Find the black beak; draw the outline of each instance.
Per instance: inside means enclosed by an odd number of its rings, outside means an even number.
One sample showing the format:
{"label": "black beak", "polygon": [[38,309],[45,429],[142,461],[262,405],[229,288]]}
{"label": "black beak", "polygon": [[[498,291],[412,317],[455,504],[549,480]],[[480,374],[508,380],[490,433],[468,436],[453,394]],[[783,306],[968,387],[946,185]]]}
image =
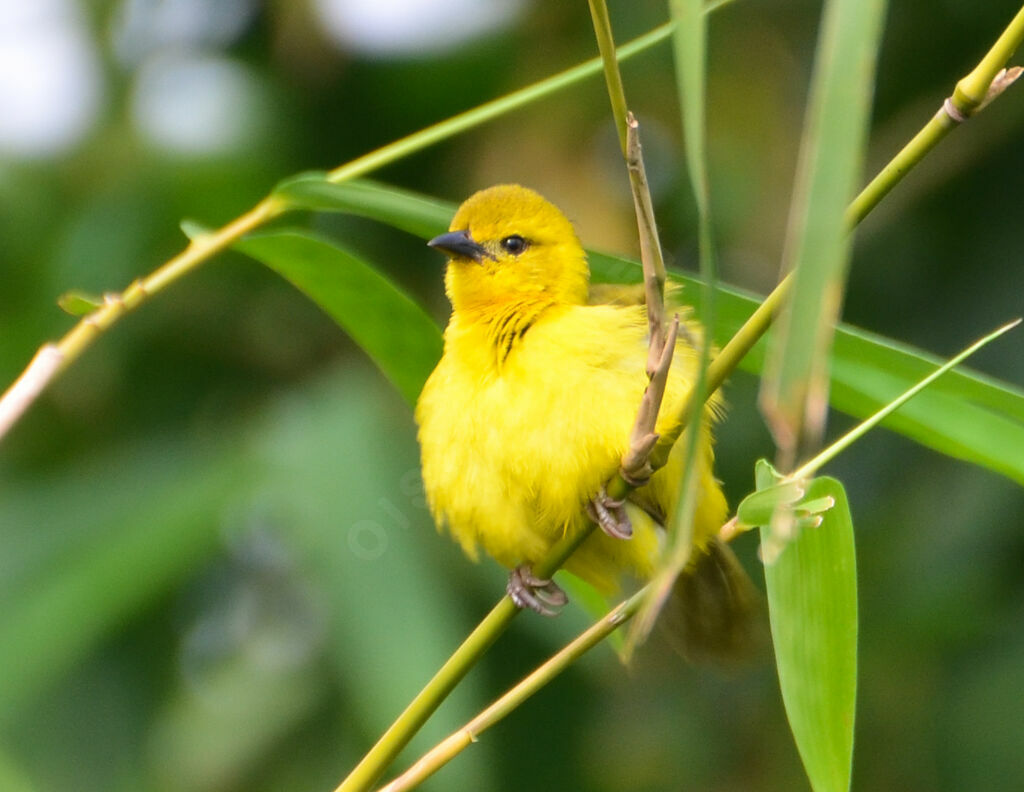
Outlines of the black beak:
{"label": "black beak", "polygon": [[492,257],[486,250],[471,237],[468,230],[447,232],[430,240],[427,245],[453,255],[472,259],[479,263],[486,257]]}

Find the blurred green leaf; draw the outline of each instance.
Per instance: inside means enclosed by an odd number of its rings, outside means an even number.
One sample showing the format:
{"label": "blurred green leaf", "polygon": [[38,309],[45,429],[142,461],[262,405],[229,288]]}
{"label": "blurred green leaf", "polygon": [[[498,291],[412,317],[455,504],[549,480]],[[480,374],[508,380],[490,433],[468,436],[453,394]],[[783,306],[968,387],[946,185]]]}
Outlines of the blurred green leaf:
{"label": "blurred green leaf", "polygon": [[786,244],[785,269],[793,272],[792,290],[771,337],[772,352],[761,383],[760,405],[781,452],[794,462],[803,444],[817,445],[824,428],[828,403],[828,358],[835,326],[840,314],[851,240],[845,215],[860,176],[868,126],[876,58],[886,3],[882,0],[830,0],[825,5],[797,173]]}
{"label": "blurred green leaf", "polygon": [[57,301],[59,307],[67,313],[73,316],[83,316],[95,310],[103,305],[103,298],[80,291],[76,290],[72,290],[65,293],[60,296]]}
{"label": "blurred green leaf", "polygon": [[250,236],[239,242],[236,248],[274,269],[318,304],[364,349],[410,404],[415,402],[423,384],[441,356],[442,340],[439,328],[421,308],[387,279],[358,257],[334,243],[303,231],[286,229]]}
{"label": "blurred green leaf", "polygon": [[149,737],[149,752],[154,773],[159,780],[158,788],[165,791],[212,792],[230,787],[233,780],[243,775],[317,709],[331,690],[330,680],[322,668],[302,665],[291,669],[277,667],[265,658],[269,652],[264,647],[264,657],[257,651],[231,658],[203,677],[201,686],[192,680],[171,697],[154,720]]}
{"label": "blurred green leaf", "polygon": [[[835,506],[824,513],[821,527],[804,529],[783,550],[774,563],[764,565],[771,628],[782,695],[790,725],[814,792],[838,792],[849,789],[853,746],[857,677],[857,643],[858,621],[856,564],[852,521],[844,489],[838,480],[825,477],[813,480],[808,490],[809,499],[835,498]],[[758,465],[757,489],[772,487],[777,482],[767,465]],[[761,526],[762,543],[770,540],[770,528]]]}
{"label": "blurred green leaf", "polygon": [[[296,554],[302,569],[325,599],[327,660],[346,707],[346,726],[355,747],[364,752],[462,640],[479,614],[467,607],[466,561],[459,547],[435,531],[423,493],[412,419],[402,401],[364,365],[350,362],[294,395],[275,404],[254,436],[253,453],[261,472],[253,484],[254,517],[275,527]],[[480,676],[463,681],[441,710],[431,718],[406,751],[411,759],[470,719],[486,702]],[[493,745],[468,753],[451,769],[457,777],[448,781],[456,789],[493,788]],[[340,778],[357,755],[336,762]],[[495,593],[501,592],[501,577],[495,577]]]}
{"label": "blurred green leaf", "polygon": [[[1001,414],[998,410],[957,391],[956,386],[943,380],[962,373],[973,386],[981,386],[985,380],[963,373],[962,369],[946,375],[882,422],[882,426],[901,433],[950,456],[979,464],[1024,484],[1024,421],[1012,414]],[[850,355],[834,360],[832,402],[837,408],[860,417],[887,403],[913,383],[913,377],[905,376],[906,369],[882,370],[876,365],[865,364]],[[1021,401],[1024,397],[1007,387],[994,384],[984,396],[986,402],[998,401],[1011,394]]]}
{"label": "blurred green leaf", "polygon": [[186,218],[180,221],[179,226],[184,235],[192,242],[204,234],[209,233],[212,229],[207,225],[192,219]]}
{"label": "blurred green leaf", "polygon": [[[567,571],[561,569],[556,575],[558,584],[568,593],[571,604],[581,609],[590,617],[591,621],[596,621],[607,615],[615,603],[609,601],[608,597],[604,595],[589,583]],[[620,629],[610,634],[605,640],[619,655],[620,659],[626,662],[624,633]]]}
{"label": "blurred green leaf", "polygon": [[741,523],[751,526],[765,525],[769,523],[777,507],[781,505],[792,505],[805,495],[805,489],[800,482],[786,481],[760,488],[746,497],[738,506],[736,512],[737,517]]}
{"label": "blurred green leaf", "polygon": [[[4,606],[0,611],[0,721],[6,722],[127,618],[178,585],[217,547],[222,506],[238,492],[240,461],[229,453],[173,446],[165,440],[155,447],[112,457],[68,475],[80,497],[44,485],[33,491],[8,481],[0,501],[0,544],[15,554],[3,588]],[[32,546],[32,551],[18,554],[20,545]],[[120,471],[112,488],[110,470]],[[42,540],[41,532],[54,541]]]}
{"label": "blurred green leaf", "polygon": [[425,197],[419,194],[382,185],[366,180],[357,180],[335,183],[326,180],[327,173],[313,172],[299,175],[281,182],[274,190],[274,195],[287,201],[291,208],[339,212],[375,219],[386,217],[391,219],[390,225],[417,236],[429,238],[447,229],[454,211],[450,204]]}
{"label": "blurred green leaf", "polygon": [[5,751],[0,748],[0,788],[6,792],[33,792],[37,788],[31,781],[26,771],[18,765],[14,758]]}

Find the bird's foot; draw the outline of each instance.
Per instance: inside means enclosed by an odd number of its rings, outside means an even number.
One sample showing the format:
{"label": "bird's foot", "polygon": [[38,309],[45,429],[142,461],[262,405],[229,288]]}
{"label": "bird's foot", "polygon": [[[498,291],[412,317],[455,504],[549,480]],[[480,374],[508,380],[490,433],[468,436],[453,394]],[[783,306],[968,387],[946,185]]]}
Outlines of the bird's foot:
{"label": "bird's foot", "polygon": [[603,487],[598,493],[587,505],[587,513],[591,518],[605,533],[614,538],[621,539],[630,539],[634,530],[624,507],[625,501],[611,499]]}
{"label": "bird's foot", "polygon": [[567,595],[553,580],[540,578],[534,575],[529,565],[524,564],[513,569],[509,577],[506,591],[518,608],[527,608],[543,616],[555,616],[568,601]]}

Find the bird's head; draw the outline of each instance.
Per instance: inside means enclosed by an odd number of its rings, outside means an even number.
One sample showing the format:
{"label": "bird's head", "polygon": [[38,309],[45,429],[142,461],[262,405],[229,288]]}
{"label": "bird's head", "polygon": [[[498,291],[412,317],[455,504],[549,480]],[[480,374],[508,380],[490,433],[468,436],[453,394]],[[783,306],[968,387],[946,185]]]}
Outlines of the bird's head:
{"label": "bird's head", "polygon": [[446,253],[450,259],[445,282],[455,312],[481,312],[513,302],[535,305],[582,304],[586,299],[589,275],[585,255],[570,222],[556,207],[532,190],[516,185],[499,185],[475,193],[459,207],[447,232],[430,241],[429,245]]}

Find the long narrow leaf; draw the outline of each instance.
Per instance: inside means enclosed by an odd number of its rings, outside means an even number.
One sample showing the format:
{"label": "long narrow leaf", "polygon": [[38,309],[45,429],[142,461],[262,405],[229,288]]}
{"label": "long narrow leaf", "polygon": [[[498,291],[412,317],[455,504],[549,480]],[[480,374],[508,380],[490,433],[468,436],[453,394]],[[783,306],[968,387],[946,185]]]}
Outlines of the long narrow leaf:
{"label": "long narrow leaf", "polygon": [[282,275],[317,303],[364,349],[410,404],[414,403],[427,377],[440,358],[442,347],[440,330],[431,318],[410,298],[374,269],[353,254],[334,243],[304,231],[284,229],[248,237],[236,245],[237,249],[257,259]]}
{"label": "long narrow leaf", "polygon": [[[822,514],[823,522],[818,528],[804,528],[772,564],[764,566],[772,636],[782,695],[790,725],[814,792],[844,792],[849,788],[853,746],[857,669],[857,588],[853,525],[845,492],[839,481],[826,477],[813,480],[805,496],[810,500],[832,497],[836,505]],[[771,486],[776,482],[763,463],[758,470],[758,490]],[[770,540],[769,528],[761,527],[762,542]]]}
{"label": "long narrow leaf", "polygon": [[761,391],[760,403],[781,454],[792,462],[803,445],[816,445],[823,431],[827,410],[829,348],[842,303],[851,239],[845,218],[847,205],[854,196],[864,154],[876,56],[885,6],[884,0],[829,0],[825,7],[793,201],[786,244],[786,269],[794,271],[793,291],[779,321]]}
{"label": "long narrow leaf", "polygon": [[415,193],[381,185],[368,180],[355,180],[337,185],[327,180],[327,174],[322,172],[307,172],[283,181],[275,187],[274,195],[287,200],[292,208],[338,212],[385,221],[391,226],[424,238],[430,238],[446,228],[454,212],[453,206]]}
{"label": "long narrow leaf", "polygon": [[[217,549],[223,509],[236,495],[246,472],[241,457],[229,449],[217,451],[195,445],[161,443],[159,447],[134,449],[83,467],[66,477],[66,481],[21,489],[11,481],[0,497],[0,544],[5,548],[0,627],[0,724],[6,724],[121,624],[174,589]],[[109,470],[122,471],[116,492],[107,487]]]}

